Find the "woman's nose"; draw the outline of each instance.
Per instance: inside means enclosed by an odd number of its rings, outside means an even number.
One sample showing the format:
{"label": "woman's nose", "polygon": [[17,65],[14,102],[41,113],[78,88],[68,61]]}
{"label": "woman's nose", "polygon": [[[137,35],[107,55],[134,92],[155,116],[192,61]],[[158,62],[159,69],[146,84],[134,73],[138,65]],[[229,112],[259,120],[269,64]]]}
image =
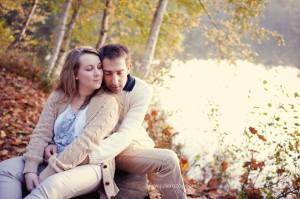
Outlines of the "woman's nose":
{"label": "woman's nose", "polygon": [[101,69],[96,68],[94,71],[94,75],[97,76],[99,76],[101,73]]}

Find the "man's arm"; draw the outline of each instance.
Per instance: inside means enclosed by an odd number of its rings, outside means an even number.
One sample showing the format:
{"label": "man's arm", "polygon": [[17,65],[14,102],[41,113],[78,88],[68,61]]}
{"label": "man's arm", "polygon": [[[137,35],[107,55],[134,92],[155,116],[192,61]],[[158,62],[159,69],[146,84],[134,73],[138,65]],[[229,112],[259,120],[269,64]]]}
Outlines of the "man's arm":
{"label": "man's arm", "polygon": [[120,126],[117,131],[102,141],[98,147],[89,154],[89,160],[91,164],[95,164],[100,163],[108,159],[114,158],[116,156],[129,146],[136,134],[141,133],[136,131],[141,126],[145,116],[146,112],[148,109],[152,96],[152,91],[150,87],[145,83],[141,83],[141,85],[134,85],[137,87],[132,91],[129,106],[129,110],[125,115],[123,120]]}

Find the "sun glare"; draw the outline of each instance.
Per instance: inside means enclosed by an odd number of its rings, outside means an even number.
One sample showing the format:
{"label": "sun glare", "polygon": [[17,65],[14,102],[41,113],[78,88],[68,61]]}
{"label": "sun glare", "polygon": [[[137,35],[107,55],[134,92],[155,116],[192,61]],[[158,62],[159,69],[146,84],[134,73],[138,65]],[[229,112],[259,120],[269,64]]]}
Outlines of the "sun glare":
{"label": "sun glare", "polygon": [[244,131],[253,126],[262,132],[262,133],[271,144],[268,148],[263,148],[264,152],[259,154],[261,158],[265,158],[273,149],[272,144],[276,143],[280,140],[285,139],[285,134],[270,125],[267,129],[259,125],[270,124],[273,117],[279,117],[291,122],[290,117],[295,117],[289,112],[280,111],[280,106],[291,105],[299,107],[300,101],[297,95],[300,91],[300,80],[298,76],[300,72],[296,67],[286,66],[267,67],[263,65],[250,63],[245,61],[237,61],[235,65],[231,65],[224,61],[218,62],[215,60],[191,60],[184,63],[180,61],[174,61],[171,67],[170,76],[164,79],[164,86],[156,88],[161,105],[166,110],[173,112],[172,116],[168,118],[168,122],[180,133],[176,140],[185,144],[184,152],[192,157],[198,154],[205,154],[205,161],[210,161],[213,154],[222,148],[230,145],[234,145],[238,147],[245,145],[245,138]]}

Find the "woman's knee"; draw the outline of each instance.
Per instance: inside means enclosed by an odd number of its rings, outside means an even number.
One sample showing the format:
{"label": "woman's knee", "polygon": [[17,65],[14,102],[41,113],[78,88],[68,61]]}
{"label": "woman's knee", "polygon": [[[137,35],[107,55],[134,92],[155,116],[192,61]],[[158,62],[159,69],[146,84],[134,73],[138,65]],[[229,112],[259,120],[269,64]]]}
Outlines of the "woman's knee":
{"label": "woman's knee", "polygon": [[53,174],[55,175],[50,176],[40,183],[38,187],[39,191],[42,195],[46,195],[49,198],[69,198],[78,195],[78,193],[85,193],[87,189],[88,191],[94,187],[98,187],[101,180],[101,174],[100,167],[96,165],[85,165],[83,166],[77,167],[73,169],[59,173]]}
{"label": "woman's knee", "polygon": [[57,198],[61,197],[61,194],[64,193],[64,183],[63,181],[56,178],[55,179],[55,175],[47,178],[41,182],[40,183],[32,192],[31,195],[36,197],[37,196],[40,198]]}
{"label": "woman's knee", "polygon": [[20,181],[24,180],[23,179],[23,174],[24,162],[22,157],[17,157],[13,158],[0,162],[0,178],[7,178],[14,179]]}
{"label": "woman's knee", "polygon": [[22,158],[13,158],[1,162],[0,165],[0,198],[6,198],[17,199],[22,197],[22,192],[23,172],[23,167],[24,163]]}

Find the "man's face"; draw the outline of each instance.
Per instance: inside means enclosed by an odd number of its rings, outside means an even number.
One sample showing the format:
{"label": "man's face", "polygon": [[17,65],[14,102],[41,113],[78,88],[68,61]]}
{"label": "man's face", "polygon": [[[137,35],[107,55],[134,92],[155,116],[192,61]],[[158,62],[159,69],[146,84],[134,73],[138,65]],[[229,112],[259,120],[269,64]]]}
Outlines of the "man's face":
{"label": "man's face", "polygon": [[104,80],[106,87],[114,93],[118,93],[122,91],[127,81],[127,76],[129,72],[128,67],[127,68],[125,57],[121,57],[111,60],[107,58],[104,58],[102,65],[103,67],[104,76]]}

